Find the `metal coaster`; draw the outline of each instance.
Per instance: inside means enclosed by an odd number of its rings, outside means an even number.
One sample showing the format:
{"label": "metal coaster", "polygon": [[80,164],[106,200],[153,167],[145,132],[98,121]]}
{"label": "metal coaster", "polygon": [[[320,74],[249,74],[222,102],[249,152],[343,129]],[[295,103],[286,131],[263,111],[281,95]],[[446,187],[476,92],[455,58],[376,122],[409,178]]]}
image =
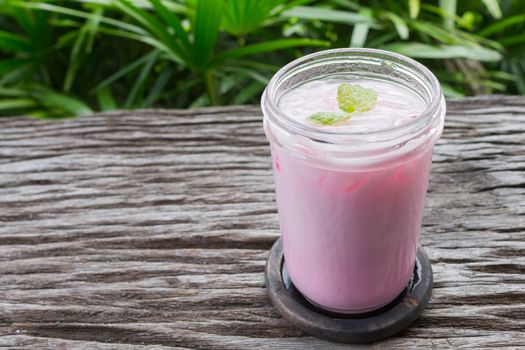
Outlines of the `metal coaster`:
{"label": "metal coaster", "polygon": [[345,343],[369,343],[386,338],[405,329],[419,317],[427,305],[431,295],[433,278],[431,265],[426,254],[422,249],[418,248],[414,270],[413,274],[405,290],[391,303],[375,311],[356,315],[338,314],[319,309],[307,301],[294,286],[287,273],[284,261],[281,238],[274,243],[270,251],[265,270],[267,292],[273,305],[284,318],[307,333],[314,336],[331,341]]}

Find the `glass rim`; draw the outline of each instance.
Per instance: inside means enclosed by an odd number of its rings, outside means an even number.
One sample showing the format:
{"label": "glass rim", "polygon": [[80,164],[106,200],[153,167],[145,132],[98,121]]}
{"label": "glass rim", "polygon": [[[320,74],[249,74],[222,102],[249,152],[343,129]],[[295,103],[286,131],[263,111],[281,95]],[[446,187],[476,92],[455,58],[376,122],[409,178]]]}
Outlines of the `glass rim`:
{"label": "glass rim", "polygon": [[[393,134],[405,130],[411,130],[430,124],[434,116],[439,109],[442,101],[442,91],[439,82],[433,73],[422,64],[415,60],[400,54],[384,50],[364,48],[341,48],[335,49],[324,50],[303,56],[287,64],[277,71],[268,84],[263,93],[261,101],[262,109],[265,116],[271,118],[272,114],[277,122],[282,125],[306,134],[322,136],[356,136]],[[383,56],[382,59],[386,59],[390,58],[408,66],[410,70],[417,72],[429,81],[423,84],[428,88],[430,101],[425,110],[417,115],[417,117],[404,124],[390,128],[368,131],[352,131],[347,129],[331,128],[320,128],[302,123],[286,115],[279,107],[273,96],[279,87],[278,85],[286,78],[288,74],[307,63],[317,60],[321,61],[324,57],[328,58],[335,54],[348,54],[340,57],[341,60],[359,57],[357,54],[365,54],[362,57],[366,60],[366,54],[375,55]]]}

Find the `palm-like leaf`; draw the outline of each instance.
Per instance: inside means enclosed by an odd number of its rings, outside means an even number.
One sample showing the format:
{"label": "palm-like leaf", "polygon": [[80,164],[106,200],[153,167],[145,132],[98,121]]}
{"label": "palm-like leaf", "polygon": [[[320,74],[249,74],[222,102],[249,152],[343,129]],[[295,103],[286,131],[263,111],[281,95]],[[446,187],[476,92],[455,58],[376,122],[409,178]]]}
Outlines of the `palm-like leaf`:
{"label": "palm-like leaf", "polygon": [[267,19],[273,15],[273,10],[284,4],[285,0],[267,0],[263,1],[255,0],[229,0],[224,2],[223,17],[222,25],[225,30],[230,33],[239,36],[252,32],[261,27],[261,26]]}

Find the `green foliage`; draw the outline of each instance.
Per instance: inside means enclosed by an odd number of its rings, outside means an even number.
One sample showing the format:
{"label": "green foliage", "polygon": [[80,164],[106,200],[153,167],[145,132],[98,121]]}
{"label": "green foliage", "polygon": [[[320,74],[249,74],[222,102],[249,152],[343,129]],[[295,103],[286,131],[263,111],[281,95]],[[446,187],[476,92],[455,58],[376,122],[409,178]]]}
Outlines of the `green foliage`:
{"label": "green foliage", "polygon": [[452,96],[493,93],[525,93],[525,2],[518,0],[435,0],[431,1],[407,0],[288,0],[88,0],[78,1],[56,0],[0,0],[0,116],[25,114],[40,117],[55,118],[86,115],[98,110],[157,107],[182,108],[222,104],[256,103],[268,80],[277,69],[297,57],[324,48],[349,47],[367,47],[391,50],[420,60],[438,76],[447,95]]}
{"label": "green foliage", "polygon": [[229,1],[225,2],[222,20],[223,29],[232,35],[239,36],[245,35],[254,31],[261,27],[265,22],[279,6],[283,4],[283,1],[279,0],[267,0],[263,1],[251,0],[239,0],[235,1]]}

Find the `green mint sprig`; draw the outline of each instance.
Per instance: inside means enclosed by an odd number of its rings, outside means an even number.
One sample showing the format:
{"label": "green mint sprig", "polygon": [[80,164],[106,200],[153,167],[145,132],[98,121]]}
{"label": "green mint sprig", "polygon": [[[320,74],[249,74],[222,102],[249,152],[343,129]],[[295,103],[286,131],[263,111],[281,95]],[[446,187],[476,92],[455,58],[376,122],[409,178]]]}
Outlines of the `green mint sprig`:
{"label": "green mint sprig", "polygon": [[349,119],[357,112],[365,112],[372,109],[377,100],[377,92],[373,90],[357,85],[351,85],[346,83],[342,83],[338,86],[337,99],[338,105],[342,112],[318,112],[308,117],[309,120],[322,125],[331,125],[345,121]]}
{"label": "green mint sprig", "polygon": [[338,123],[344,121],[348,120],[351,116],[351,114],[343,112],[318,112],[308,117],[310,118],[308,119],[319,124],[326,125],[330,125]]}

